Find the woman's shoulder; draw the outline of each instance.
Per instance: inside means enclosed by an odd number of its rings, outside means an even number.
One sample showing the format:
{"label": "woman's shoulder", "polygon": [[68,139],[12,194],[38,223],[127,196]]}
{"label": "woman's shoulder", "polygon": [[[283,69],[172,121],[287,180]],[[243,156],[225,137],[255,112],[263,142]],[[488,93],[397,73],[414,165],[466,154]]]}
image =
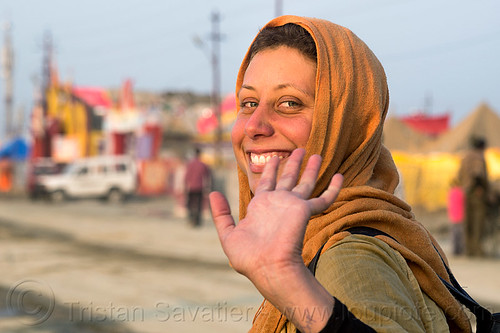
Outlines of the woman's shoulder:
{"label": "woman's shoulder", "polygon": [[375,237],[362,235],[350,235],[336,243],[324,252],[319,259],[315,275],[319,282],[334,296],[345,305],[359,319],[374,328],[378,327],[384,331],[395,331],[428,332],[446,330],[448,325],[440,308],[422,291],[415,277],[402,255],[383,241]]}
{"label": "woman's shoulder", "polygon": [[[330,261],[347,261],[356,259],[358,262],[362,262],[370,266],[376,265],[384,263],[385,264],[397,263],[399,265],[406,263],[404,258],[395,250],[382,240],[375,237],[361,234],[352,234],[335,243],[320,256],[318,265]],[[370,262],[363,262],[365,258]]]}
{"label": "woman's shoulder", "polygon": [[[340,282],[344,280],[348,280],[350,284],[360,284],[368,278],[372,281],[379,278],[389,282],[394,281],[402,280],[409,282],[409,278],[412,274],[405,260],[397,251],[393,249],[385,242],[375,237],[355,234],[348,236],[337,242],[328,249],[320,256],[315,275],[321,281],[322,277],[326,277],[328,281],[334,280]],[[389,287],[386,282],[382,287]]]}

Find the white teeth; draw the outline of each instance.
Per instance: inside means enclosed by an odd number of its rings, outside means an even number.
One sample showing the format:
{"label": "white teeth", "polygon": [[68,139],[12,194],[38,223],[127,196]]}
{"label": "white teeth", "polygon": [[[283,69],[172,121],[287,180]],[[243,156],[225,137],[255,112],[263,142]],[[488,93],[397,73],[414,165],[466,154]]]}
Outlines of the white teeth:
{"label": "white teeth", "polygon": [[273,154],[269,154],[269,153],[261,155],[253,154],[253,152],[250,156],[251,163],[257,165],[264,165],[270,161],[272,157],[276,157],[275,156],[279,157],[280,160],[285,158],[285,156],[282,156],[275,153]]}

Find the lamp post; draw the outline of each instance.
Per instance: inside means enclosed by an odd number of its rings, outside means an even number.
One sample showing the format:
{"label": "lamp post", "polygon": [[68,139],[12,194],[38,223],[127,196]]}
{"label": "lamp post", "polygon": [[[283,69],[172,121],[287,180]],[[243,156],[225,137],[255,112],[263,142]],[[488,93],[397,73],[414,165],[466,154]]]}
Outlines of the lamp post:
{"label": "lamp post", "polygon": [[5,86],[4,90],[5,114],[5,132],[6,136],[10,139],[13,134],[13,79],[14,57],[11,38],[11,27],[10,23],[5,23],[4,30],[4,45],[2,49],[2,55],[1,59],[2,65],[2,75],[4,79]]}
{"label": "lamp post", "polygon": [[221,79],[220,56],[220,47],[221,37],[219,24],[220,20],[220,15],[218,11],[213,11],[211,14],[211,26],[212,30],[210,35],[211,47],[209,51],[203,40],[197,36],[193,37],[193,42],[206,53],[210,60],[212,72],[212,86],[211,99],[212,109],[217,121],[214,146],[214,158],[216,166],[222,165],[222,142],[223,138],[220,96],[221,94]]}
{"label": "lamp post", "polygon": [[282,15],[283,9],[283,1],[281,0],[275,0],[275,17],[278,17]]}
{"label": "lamp post", "polygon": [[212,72],[212,102],[213,108],[217,121],[215,145],[215,162],[218,167],[222,164],[222,119],[221,114],[220,91],[221,72],[220,69],[220,45],[221,37],[219,27],[220,17],[219,12],[215,11],[211,13],[212,31],[211,37],[212,45],[212,52],[211,56]]}

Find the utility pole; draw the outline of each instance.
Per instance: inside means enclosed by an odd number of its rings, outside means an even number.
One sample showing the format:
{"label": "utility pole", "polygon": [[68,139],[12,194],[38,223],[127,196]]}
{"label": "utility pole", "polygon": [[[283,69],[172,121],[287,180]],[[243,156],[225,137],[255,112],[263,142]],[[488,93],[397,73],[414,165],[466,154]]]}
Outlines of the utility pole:
{"label": "utility pole", "polygon": [[283,1],[281,0],[275,0],[275,17],[279,17],[279,16],[283,15]]}
{"label": "utility pole", "polygon": [[42,96],[42,101],[44,109],[46,109],[46,92],[49,87],[51,83],[51,76],[52,58],[53,46],[51,33],[48,31],[46,31],[43,38],[43,50],[42,69],[41,90]]}
{"label": "utility pole", "polygon": [[215,145],[215,162],[218,167],[222,164],[222,127],[221,106],[220,99],[221,81],[220,58],[220,44],[221,40],[220,27],[220,15],[218,11],[213,11],[211,15],[212,32],[211,33],[212,50],[211,54],[212,76],[212,102],[213,110],[216,116],[217,122]]}
{"label": "utility pole", "polygon": [[47,157],[51,157],[51,140],[50,135],[48,131],[47,116],[48,111],[47,98],[47,91],[51,83],[52,67],[52,56],[53,50],[52,35],[48,30],[44,35],[43,44],[42,76],[40,90],[41,96],[41,100],[43,125],[43,149],[42,156]]}
{"label": "utility pole", "polygon": [[2,74],[4,79],[5,85],[4,104],[5,102],[5,133],[7,138],[11,138],[14,133],[13,128],[13,80],[14,58],[14,54],[12,46],[11,31],[11,24],[7,22],[4,27],[4,45],[2,51]]}

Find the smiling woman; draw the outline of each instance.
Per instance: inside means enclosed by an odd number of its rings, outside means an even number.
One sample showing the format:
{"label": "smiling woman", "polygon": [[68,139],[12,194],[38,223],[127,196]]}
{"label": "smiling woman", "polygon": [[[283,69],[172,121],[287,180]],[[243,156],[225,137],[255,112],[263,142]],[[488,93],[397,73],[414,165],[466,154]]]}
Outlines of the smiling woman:
{"label": "smiling woman", "polygon": [[[410,207],[393,194],[399,180],[397,171],[389,151],[382,144],[382,129],[388,106],[388,89],[384,70],[372,51],[350,30],[327,21],[294,16],[283,16],[270,21],[256,37],[242,63],[237,80],[238,115],[232,134],[233,148],[238,164],[240,199],[240,222],[236,225],[230,213],[229,205],[221,193],[213,192],[210,197],[213,218],[223,248],[233,268],[250,279],[265,299],[253,322],[251,332],[389,332],[471,332],[470,324],[462,308],[439,279],[450,280],[445,265],[446,259],[439,246],[421,224],[415,220]],[[359,229],[376,231],[375,237],[354,231]]]}
{"label": "smiling woman", "polygon": [[238,94],[240,109],[232,133],[232,141],[235,154],[239,167],[244,170],[249,180],[250,188],[254,191],[266,164],[272,156],[280,157],[282,166],[294,149],[306,147],[309,138],[313,114],[316,64],[296,49],[285,46],[281,46],[276,48],[263,50],[255,55],[245,73],[242,86]]}

